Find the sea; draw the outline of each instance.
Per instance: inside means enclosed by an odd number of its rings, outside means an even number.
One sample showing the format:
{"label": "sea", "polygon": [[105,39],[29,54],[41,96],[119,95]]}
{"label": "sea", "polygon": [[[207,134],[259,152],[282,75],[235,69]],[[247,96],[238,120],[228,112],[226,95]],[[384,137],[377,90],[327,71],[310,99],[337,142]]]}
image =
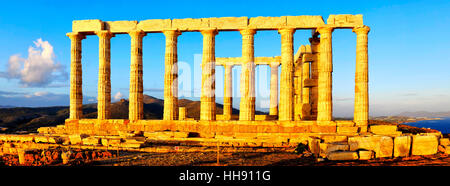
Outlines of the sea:
{"label": "sea", "polygon": [[413,127],[428,128],[435,129],[440,131],[444,134],[446,134],[450,133],[450,117],[448,118],[441,118],[441,120],[426,120],[408,123],[403,123],[406,125],[415,126]]}

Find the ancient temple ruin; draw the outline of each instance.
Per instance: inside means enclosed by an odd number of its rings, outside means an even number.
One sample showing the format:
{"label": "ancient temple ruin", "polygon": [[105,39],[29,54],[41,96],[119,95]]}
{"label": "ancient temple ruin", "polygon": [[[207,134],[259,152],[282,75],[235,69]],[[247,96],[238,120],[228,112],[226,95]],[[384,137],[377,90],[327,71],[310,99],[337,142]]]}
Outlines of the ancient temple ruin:
{"label": "ancient temple ruin", "polygon": [[[135,131],[160,131],[164,130],[190,132],[196,132],[203,136],[212,136],[220,134],[245,133],[292,133],[321,132],[334,133],[338,131],[345,131],[357,133],[367,131],[369,111],[368,96],[368,61],[367,36],[370,29],[363,24],[362,15],[330,15],[326,24],[321,16],[293,16],[271,17],[237,17],[186,19],[158,19],[139,21],[117,21],[83,20],[73,22],[73,32],[67,34],[71,40],[70,118],[66,120],[64,128],[66,133],[79,133],[113,135],[122,130]],[[336,29],[352,29],[356,34],[355,108],[354,121],[333,121],[332,112],[332,32]],[[202,80],[200,120],[187,120],[184,108],[178,108],[177,38],[184,32],[199,32],[203,35]],[[163,120],[143,120],[143,87],[142,40],[147,34],[162,32],[166,39],[165,53],[164,100],[164,113]],[[128,34],[131,38],[130,86],[129,91],[129,120],[110,119],[111,92],[110,71],[110,41],[116,34]],[[99,39],[98,115],[98,119],[84,119],[82,113],[82,90],[81,41],[90,35],[96,35]],[[255,65],[267,65],[271,66],[270,97],[270,115],[255,115]],[[281,37],[281,56],[271,57],[254,57],[254,35],[260,30],[277,30]],[[242,56],[237,58],[223,58],[215,56],[215,36],[220,32],[238,31],[242,36]],[[232,120],[232,76],[231,71],[234,65],[240,65],[242,69],[240,77],[241,87],[240,113],[236,120]],[[223,65],[225,70],[224,95],[224,111],[222,115],[216,115],[215,86],[215,65]],[[302,45],[295,55],[293,45],[293,33],[299,29],[307,29],[312,31],[309,45]],[[278,93],[278,68],[281,64],[280,85],[282,87]]]}
{"label": "ancient temple ruin", "polygon": [[[307,145],[309,151],[328,160],[364,160],[383,157],[406,157],[412,155],[430,155],[442,152],[450,153],[450,141],[439,132],[403,133],[396,124],[369,122],[368,67],[368,34],[370,29],[363,24],[362,15],[329,15],[326,24],[321,16],[293,16],[271,17],[237,17],[186,19],[156,19],[140,21],[112,21],[90,20],[73,21],[73,31],[67,34],[71,41],[70,110],[70,116],[63,125],[52,127],[42,127],[38,129],[39,134],[17,135],[0,135],[1,148],[0,154],[18,154],[22,165],[27,150],[60,147],[87,149],[116,149],[146,152],[181,152],[178,148],[154,145],[155,142],[172,142],[184,147],[183,152],[205,151],[200,147],[220,146],[230,148],[232,152],[239,152],[240,148],[260,147],[264,150],[280,149],[284,151],[292,151],[296,146]],[[334,120],[332,106],[332,34],[335,29],[351,29],[356,35],[356,55],[354,119],[350,121]],[[186,108],[178,106],[178,97],[177,38],[184,32],[201,32],[203,39],[201,104],[199,120],[187,117]],[[143,116],[143,37],[148,34],[163,32],[166,39],[165,53],[164,100],[163,120],[146,120]],[[131,38],[129,113],[129,119],[111,119],[110,42],[116,34],[128,34]],[[99,37],[98,114],[96,119],[83,118],[82,63],[82,41],[87,36]],[[255,69],[257,65],[270,65],[270,111],[268,115],[255,115]],[[263,57],[254,55],[254,35],[261,30],[277,30],[281,37],[281,56]],[[215,37],[218,32],[239,31],[242,36],[242,57],[215,57]],[[215,66],[224,66],[224,95],[223,114],[216,114]],[[294,32],[299,29],[311,30],[310,44],[301,45],[298,52],[294,55],[293,40]],[[232,78],[240,78],[240,90],[241,96],[239,115],[232,115]],[[232,77],[232,68],[237,65],[241,66],[242,70],[240,77]],[[278,71],[281,65],[280,84],[278,86]]]}

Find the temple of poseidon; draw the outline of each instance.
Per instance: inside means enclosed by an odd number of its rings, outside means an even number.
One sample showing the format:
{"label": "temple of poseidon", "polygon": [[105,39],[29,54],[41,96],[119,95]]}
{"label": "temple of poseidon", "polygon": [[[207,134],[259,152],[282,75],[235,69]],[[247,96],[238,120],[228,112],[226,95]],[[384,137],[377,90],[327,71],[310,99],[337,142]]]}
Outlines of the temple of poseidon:
{"label": "temple of poseidon", "polygon": [[[116,147],[145,150],[147,141],[175,141],[194,142],[201,145],[215,145],[239,147],[294,147],[301,143],[306,144],[312,152],[332,160],[363,159],[417,155],[437,154],[439,145],[448,146],[448,138],[442,138],[442,133],[405,134],[398,130],[396,125],[369,124],[368,59],[368,35],[370,27],[363,25],[363,15],[329,15],[326,24],[321,16],[243,17],[236,17],[185,19],[155,19],[139,21],[113,21],[87,20],[73,21],[72,32],[67,34],[71,42],[70,105],[70,116],[62,126],[38,128],[39,134],[0,136],[5,141],[28,141],[41,144],[54,142],[66,145],[92,146],[110,148]],[[351,29],[356,35],[356,58],[354,106],[354,119],[350,121],[333,120],[332,91],[332,74],[333,70],[332,35],[335,29]],[[203,38],[201,104],[199,120],[187,117],[185,108],[178,106],[178,97],[177,38],[182,36],[182,32],[200,32]],[[152,33],[163,33],[165,37],[165,62],[160,64],[165,66],[164,85],[164,111],[162,120],[147,120],[143,118],[143,37]],[[118,34],[129,34],[131,41],[129,104],[129,119],[111,119],[110,41]],[[82,62],[82,40],[88,37],[99,37],[98,106],[97,119],[83,119]],[[255,65],[269,65],[271,70],[270,87],[270,111],[268,115],[255,115]],[[258,57],[254,55],[254,35],[263,30],[277,30],[281,37],[281,56]],[[242,57],[215,57],[215,36],[221,32],[239,32],[242,37]],[[216,113],[215,86],[215,66],[224,66],[224,93],[223,114]],[[239,115],[232,115],[232,78],[240,78],[240,91],[241,95]],[[294,32],[299,29],[311,30],[310,43],[302,45],[294,55]],[[240,77],[232,77],[232,68],[239,65],[242,69]],[[281,65],[281,72],[277,71]]]}

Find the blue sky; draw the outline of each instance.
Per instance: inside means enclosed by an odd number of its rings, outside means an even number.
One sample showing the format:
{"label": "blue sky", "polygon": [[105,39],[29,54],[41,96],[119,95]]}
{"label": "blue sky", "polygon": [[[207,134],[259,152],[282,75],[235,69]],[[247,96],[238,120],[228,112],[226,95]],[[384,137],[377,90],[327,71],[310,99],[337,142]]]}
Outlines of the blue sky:
{"label": "blue sky", "polygon": [[[450,28],[450,1],[444,1],[260,1],[92,1],[39,1],[4,1],[0,7],[0,96],[0,105],[33,106],[68,105],[69,82],[68,77],[70,62],[70,41],[65,34],[71,31],[72,20],[97,19],[106,21],[178,18],[282,16],[291,15],[321,15],[326,20],[329,14],[363,14],[365,24],[371,27],[369,35],[369,67],[370,115],[396,114],[403,111],[450,111],[450,39],[448,35]],[[348,29],[333,31],[333,98],[335,116],[351,116],[353,111],[355,54],[356,35]],[[144,85],[145,93],[159,98],[163,98],[164,56],[164,35],[156,33],[147,35],[144,39]],[[111,52],[112,72],[111,77],[113,98],[128,98],[130,49],[130,37],[126,35],[118,35],[112,39]],[[98,43],[96,36],[89,36],[83,43],[83,90],[86,102],[94,101],[97,95]],[[179,61],[195,70],[194,62],[202,50],[202,37],[200,33],[184,33],[179,37],[178,46]],[[280,56],[280,35],[275,31],[260,31],[255,36],[255,56]],[[239,57],[241,53],[241,35],[237,32],[221,32],[216,38],[216,57]],[[268,82],[265,78],[269,69],[265,67],[257,67],[257,105],[262,111],[267,103],[267,94]],[[302,44],[309,44],[310,30],[298,30],[294,36],[294,51]],[[223,69],[217,66],[217,102],[222,103],[220,96],[223,91]],[[238,97],[239,77],[240,69],[236,67],[233,73],[234,95]],[[34,61],[51,61],[52,63],[34,63],[29,67],[10,65],[14,62]],[[192,75],[192,87],[196,88],[198,84],[198,76]],[[235,108],[239,105],[239,99],[234,99]],[[28,72],[37,69],[43,69],[39,73]],[[51,51],[48,57],[44,55],[45,51]],[[198,100],[198,96],[188,98]]]}

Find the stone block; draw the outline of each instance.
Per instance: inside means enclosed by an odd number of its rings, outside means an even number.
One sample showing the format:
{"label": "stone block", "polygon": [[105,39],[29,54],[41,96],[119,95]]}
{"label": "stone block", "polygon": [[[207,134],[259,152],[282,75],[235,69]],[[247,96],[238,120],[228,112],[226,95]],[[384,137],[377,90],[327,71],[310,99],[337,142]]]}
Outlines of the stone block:
{"label": "stone block", "polygon": [[396,134],[397,132],[397,125],[370,125],[369,130],[369,132],[376,134],[383,135]]}
{"label": "stone block", "polygon": [[446,154],[450,154],[450,145],[446,146],[445,147],[445,152],[444,153]]}
{"label": "stone block", "polygon": [[81,20],[73,21],[72,26],[73,33],[74,32],[93,32],[97,31],[104,30],[104,23],[100,20],[96,19],[94,20]]}
{"label": "stone block", "polygon": [[219,30],[236,30],[240,28],[246,28],[248,23],[248,17],[222,17],[220,18],[210,18],[210,27],[212,28],[216,28]]}
{"label": "stone block", "polygon": [[450,145],[450,141],[449,138],[440,138],[439,143],[441,145],[445,146],[449,146]]}
{"label": "stone block", "polygon": [[339,27],[350,28],[359,26],[363,26],[363,17],[361,14],[355,15],[345,14],[342,14],[338,15],[329,15],[328,19],[327,20],[327,24],[332,26]]}
{"label": "stone block", "polygon": [[286,26],[286,17],[254,17],[249,19],[248,27],[250,28],[263,29],[276,29],[281,28]]}
{"label": "stone block", "polygon": [[373,158],[374,156],[374,155],[373,151],[369,150],[370,151],[366,150],[361,150],[358,152],[359,156],[359,160],[369,160]]}
{"label": "stone block", "polygon": [[72,145],[75,144],[80,144],[82,141],[82,136],[78,134],[73,134],[75,135],[69,135],[69,140]]}
{"label": "stone block", "polygon": [[100,143],[100,138],[94,137],[89,137],[82,139],[83,146],[84,145],[99,145]]}
{"label": "stone block", "polygon": [[299,28],[314,28],[325,25],[324,21],[322,17],[323,16],[284,16],[282,17],[286,17],[286,24],[288,27]]}
{"label": "stone block", "polygon": [[411,150],[412,155],[429,155],[436,154],[438,150],[438,138],[435,136],[423,136],[415,135],[417,136],[413,136],[412,145],[412,152]]}
{"label": "stone block", "polygon": [[48,143],[49,141],[48,137],[46,136],[35,136],[34,139],[35,142],[38,143]]}
{"label": "stone block", "polygon": [[156,32],[166,30],[170,30],[172,26],[172,21],[169,19],[150,19],[152,20],[147,20],[141,21],[137,24],[137,28],[142,30],[145,32]]}
{"label": "stone block", "polygon": [[114,33],[126,33],[133,30],[136,30],[138,22],[136,21],[109,21],[105,22],[105,29],[110,31]]}
{"label": "stone block", "polygon": [[345,152],[332,152],[328,154],[327,155],[327,159],[330,160],[336,161],[337,160],[358,160],[358,153],[356,152],[346,151],[348,152],[343,151]]}
{"label": "stone block", "polygon": [[409,156],[411,148],[411,136],[398,136],[394,138],[394,157],[405,157]]}
{"label": "stone block", "polygon": [[358,127],[354,126],[356,127],[337,127],[337,133],[340,134],[354,134],[358,133]]}
{"label": "stone block", "polygon": [[347,136],[343,135],[324,135],[320,137],[324,142],[324,143],[328,143],[343,142],[347,142],[348,138]]}
{"label": "stone block", "polygon": [[338,151],[348,151],[349,149],[349,145],[344,143],[321,143],[319,144],[320,150],[320,155],[323,157],[327,155],[328,153]]}
{"label": "stone block", "polygon": [[172,29],[177,29],[183,31],[192,31],[208,29],[210,28],[210,18],[199,18],[197,19],[188,18],[184,19],[173,19],[172,22]]}
{"label": "stone block", "polygon": [[308,144],[309,150],[314,154],[318,154],[316,155],[320,154],[320,139],[316,138],[312,138],[312,137],[308,139]]}
{"label": "stone block", "polygon": [[337,128],[338,127],[351,127],[355,126],[355,123],[352,121],[336,121]]}
{"label": "stone block", "polygon": [[376,158],[385,157],[392,157],[393,153],[393,146],[394,146],[392,137],[386,136],[356,136],[354,137],[349,137],[348,142],[350,146],[350,151],[360,150],[361,149],[366,150],[370,150],[374,151],[375,155]]}

